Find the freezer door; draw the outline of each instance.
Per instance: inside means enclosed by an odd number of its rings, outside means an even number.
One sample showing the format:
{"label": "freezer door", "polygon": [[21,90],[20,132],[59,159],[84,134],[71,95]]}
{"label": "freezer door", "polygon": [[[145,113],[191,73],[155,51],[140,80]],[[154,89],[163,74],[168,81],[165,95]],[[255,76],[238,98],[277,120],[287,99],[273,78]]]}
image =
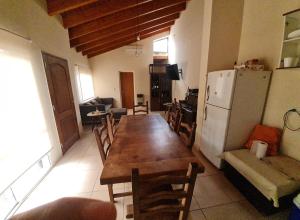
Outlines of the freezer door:
{"label": "freezer door", "polygon": [[206,92],[206,103],[223,108],[227,109],[231,109],[232,98],[233,94],[234,87],[236,75],[236,71],[234,70],[225,70],[223,71],[217,71],[208,73],[207,85]]}
{"label": "freezer door", "polygon": [[230,112],[230,110],[228,110],[207,104],[205,108],[201,138],[201,144],[200,149],[202,152],[216,167],[221,168],[221,161],[220,156],[224,150],[226,136],[227,134],[227,128]]}

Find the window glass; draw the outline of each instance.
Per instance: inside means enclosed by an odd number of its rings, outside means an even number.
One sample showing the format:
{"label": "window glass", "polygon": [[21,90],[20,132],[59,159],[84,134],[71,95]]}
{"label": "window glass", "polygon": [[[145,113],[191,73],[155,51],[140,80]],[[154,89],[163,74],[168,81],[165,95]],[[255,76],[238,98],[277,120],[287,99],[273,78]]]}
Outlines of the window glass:
{"label": "window glass", "polygon": [[156,53],[168,53],[168,38],[165,38],[161,39],[154,41],[153,46],[153,51]]}
{"label": "window glass", "polygon": [[80,100],[78,101],[83,102],[94,97],[94,93],[93,80],[91,72],[88,68],[86,68],[76,65],[75,68],[76,72],[77,86],[79,98]]}
{"label": "window glass", "polygon": [[[23,196],[31,190],[39,180],[41,176],[33,178],[29,181],[27,187],[23,186],[23,192],[18,194],[18,198],[16,198],[11,185],[16,182],[26,171],[42,157],[51,150],[52,146],[47,125],[44,111],[45,103],[41,101],[41,96],[45,90],[36,82],[46,80],[46,75],[38,68],[43,68],[41,61],[41,51],[32,43],[20,37],[1,30],[0,33],[0,120],[0,132],[1,136],[0,141],[0,212],[2,216],[2,209],[7,210],[14,206],[16,202],[21,202]],[[8,214],[5,211],[3,215]],[[51,107],[51,105],[45,107]]]}

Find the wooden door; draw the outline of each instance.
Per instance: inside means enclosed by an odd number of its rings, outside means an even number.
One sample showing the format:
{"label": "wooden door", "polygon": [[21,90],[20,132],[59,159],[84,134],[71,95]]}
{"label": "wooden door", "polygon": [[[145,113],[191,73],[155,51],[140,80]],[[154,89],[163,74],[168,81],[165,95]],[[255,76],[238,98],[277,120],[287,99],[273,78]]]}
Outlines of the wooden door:
{"label": "wooden door", "polygon": [[79,132],[75,109],[70,79],[67,60],[54,56],[49,54],[43,53],[43,57],[46,73],[48,85],[49,90],[56,122],[57,128],[62,149],[63,154],[73,145],[75,141],[79,139]]}
{"label": "wooden door", "polygon": [[122,103],[122,107],[129,109],[132,109],[134,104],[134,88],[133,73],[131,72],[120,72],[120,83],[121,91]]}

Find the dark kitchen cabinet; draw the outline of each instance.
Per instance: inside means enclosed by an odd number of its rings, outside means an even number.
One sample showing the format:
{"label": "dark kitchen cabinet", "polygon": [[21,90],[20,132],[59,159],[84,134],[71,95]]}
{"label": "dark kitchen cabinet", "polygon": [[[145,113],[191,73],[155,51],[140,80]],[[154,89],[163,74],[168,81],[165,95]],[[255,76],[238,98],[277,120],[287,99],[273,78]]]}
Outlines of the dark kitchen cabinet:
{"label": "dark kitchen cabinet", "polygon": [[166,65],[167,64],[150,64],[149,68],[150,76],[150,101],[151,111],[161,111],[165,110],[165,106],[163,104],[165,103],[172,102],[172,81],[167,77],[165,69]]}

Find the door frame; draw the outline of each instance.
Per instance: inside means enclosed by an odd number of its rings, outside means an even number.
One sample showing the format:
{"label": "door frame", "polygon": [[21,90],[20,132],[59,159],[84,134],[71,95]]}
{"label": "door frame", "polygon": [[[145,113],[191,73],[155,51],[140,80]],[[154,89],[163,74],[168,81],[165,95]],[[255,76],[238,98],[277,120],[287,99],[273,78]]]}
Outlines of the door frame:
{"label": "door frame", "polygon": [[59,139],[61,149],[63,154],[64,154],[70,149],[72,145],[66,149],[64,149],[63,143],[63,139],[60,126],[58,124],[58,119],[56,114],[55,111],[56,106],[54,104],[52,98],[53,100],[53,96],[51,93],[49,85],[49,80],[47,72],[47,68],[46,60],[45,56],[50,56],[63,60],[65,60],[67,64],[68,75],[70,83],[70,88],[72,96],[73,108],[75,113],[76,125],[76,131],[78,138],[77,140],[80,139],[80,135],[78,121],[76,109],[74,99],[75,101],[75,98],[73,92],[72,84],[71,80],[70,71],[68,60],[63,58],[49,53],[44,51],[41,51],[44,68],[45,72],[47,85],[52,108],[52,112],[55,120],[55,124]]}
{"label": "door frame", "polygon": [[133,77],[133,105],[135,105],[135,100],[136,102],[135,97],[136,92],[135,85],[135,76],[134,71],[119,71],[119,83],[120,99],[121,107],[123,107],[123,103],[122,90],[121,75],[121,73],[132,73]]}

